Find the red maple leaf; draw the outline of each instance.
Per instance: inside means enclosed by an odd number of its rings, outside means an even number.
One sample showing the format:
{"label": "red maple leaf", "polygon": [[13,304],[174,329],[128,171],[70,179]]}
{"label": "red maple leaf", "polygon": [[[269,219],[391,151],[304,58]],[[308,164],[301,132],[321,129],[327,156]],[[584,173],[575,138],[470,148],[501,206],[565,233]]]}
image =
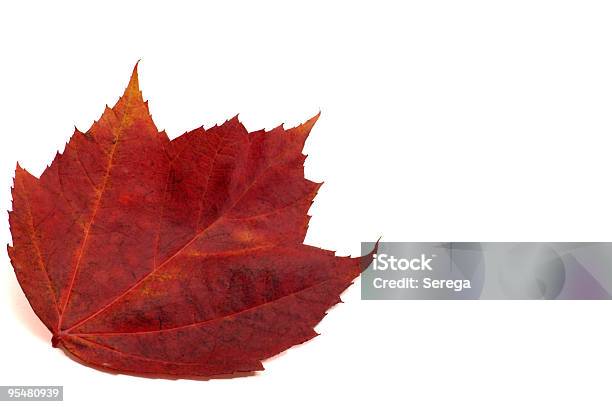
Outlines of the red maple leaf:
{"label": "red maple leaf", "polygon": [[157,376],[194,377],[262,370],[261,361],[317,335],[313,329],[329,308],[340,301],[339,296],[370,262],[371,257],[341,258],[328,251],[303,244],[309,218],[307,212],[321,184],[304,179],[302,147],[318,115],[294,129],[248,132],[236,118],[209,129],[198,128],[172,140],[155,127],[139,89],[136,66],[123,96],[112,109],[108,107],[87,132],[75,131],[66,147],[38,179],[17,165],[13,191],[13,208],[9,216],[14,246],[7,249],[19,282],[36,314],[53,334],[52,343],[87,365],[117,372]]}

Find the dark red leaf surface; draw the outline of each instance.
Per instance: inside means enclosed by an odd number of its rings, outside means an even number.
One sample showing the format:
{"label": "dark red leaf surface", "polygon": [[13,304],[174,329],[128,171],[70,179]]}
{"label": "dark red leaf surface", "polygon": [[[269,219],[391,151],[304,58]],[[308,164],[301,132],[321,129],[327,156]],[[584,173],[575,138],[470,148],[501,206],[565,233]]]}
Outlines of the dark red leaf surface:
{"label": "dark red leaf surface", "polygon": [[7,248],[19,282],[36,314],[53,334],[52,343],[87,365],[118,372],[156,376],[193,377],[262,370],[261,360],[315,337],[314,327],[369,262],[371,258],[341,258],[328,251],[303,244],[309,218],[307,212],[320,185],[304,178],[303,144],[318,116],[295,128],[248,132],[236,118],[206,130],[198,128],[172,140],[157,129],[140,94],[136,66],[124,94],[113,108],[106,108],[100,119],[85,133],[76,130],[62,154],[58,154],[39,180],[17,165],[13,191],[13,209],[9,217],[14,246]]}

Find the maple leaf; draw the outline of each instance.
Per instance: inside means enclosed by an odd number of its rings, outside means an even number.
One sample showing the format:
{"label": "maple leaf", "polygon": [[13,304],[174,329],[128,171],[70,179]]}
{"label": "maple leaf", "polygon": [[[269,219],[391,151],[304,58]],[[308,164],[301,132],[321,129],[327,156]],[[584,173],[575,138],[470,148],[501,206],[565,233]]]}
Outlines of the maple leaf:
{"label": "maple leaf", "polygon": [[329,308],[340,301],[339,296],[371,261],[371,255],[359,258],[336,257],[334,253],[303,244],[309,218],[307,212],[320,185],[304,178],[302,148],[318,115],[296,128],[248,132],[236,118],[209,129],[198,128],[172,140],[155,127],[138,86],[137,63],[125,92],[113,108],[106,108],[100,119],[85,133],[75,130],[63,153],[58,155],[38,179],[17,165],[13,190],[13,208],[9,215],[13,246],[7,249],[19,282],[35,313],[52,333],[52,344],[86,365],[116,372],[154,376],[195,377],[263,370],[261,361],[318,335],[313,329]]}

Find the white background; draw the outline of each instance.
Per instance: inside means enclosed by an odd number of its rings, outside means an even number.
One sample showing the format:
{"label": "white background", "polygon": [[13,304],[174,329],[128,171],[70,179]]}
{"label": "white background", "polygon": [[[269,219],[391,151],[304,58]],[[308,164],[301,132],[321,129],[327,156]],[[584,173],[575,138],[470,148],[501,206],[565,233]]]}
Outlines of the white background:
{"label": "white background", "polygon": [[[298,124],[321,110],[323,114],[306,145],[308,178],[325,182],[311,210],[312,219],[306,243],[358,256],[361,240],[440,241],[610,241],[612,237],[611,151],[612,123],[612,4],[604,1],[408,1],[336,2],[311,0],[295,6],[285,1],[196,3],[106,2],[4,2],[0,7],[0,192],[2,241],[10,242],[6,212],[11,206],[10,187],[17,160],[37,177],[72,133],[74,125],[85,131],[122,93],[134,64],[140,58],[141,87],[158,127],[173,137],[200,125],[211,126],[239,113],[248,130]],[[155,380],[103,373],[81,366],[50,346],[50,335],[35,317],[16,282],[5,250],[0,250],[0,385],[65,385],[65,405],[309,405],[407,405],[422,406],[611,405],[610,385],[612,302],[476,302],[360,301],[359,281],[342,296],[346,304],[337,305],[316,329],[323,335],[264,363],[266,370],[251,377],[211,381]]]}

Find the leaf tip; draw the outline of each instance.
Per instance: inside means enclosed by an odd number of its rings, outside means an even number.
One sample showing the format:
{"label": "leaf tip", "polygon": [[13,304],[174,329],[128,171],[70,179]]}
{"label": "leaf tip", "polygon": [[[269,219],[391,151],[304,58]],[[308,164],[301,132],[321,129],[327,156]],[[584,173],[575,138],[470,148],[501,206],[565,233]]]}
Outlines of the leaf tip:
{"label": "leaf tip", "polygon": [[315,115],[306,121],[290,130],[296,135],[304,142],[309,135],[313,127],[320,117],[322,111],[318,110],[320,111]]}
{"label": "leaf tip", "polygon": [[301,125],[307,132],[311,132],[310,131],[315,124],[317,122],[321,115],[321,110],[319,109],[318,113],[308,120]]}
{"label": "leaf tip", "polygon": [[136,63],[134,67],[128,84],[124,93],[124,97],[125,96],[132,94],[136,94],[140,91],[139,87],[138,68],[140,62],[140,58]]}
{"label": "leaf tip", "polygon": [[21,166],[22,165],[18,162],[17,161],[15,169],[15,173],[14,180],[17,180],[27,174],[28,174],[27,170]]}
{"label": "leaf tip", "polygon": [[372,250],[367,254],[361,257],[356,258],[358,259],[360,272],[368,268],[371,263],[373,260],[373,256],[378,253],[379,245],[379,244],[382,237],[381,235],[378,240],[376,242]]}

